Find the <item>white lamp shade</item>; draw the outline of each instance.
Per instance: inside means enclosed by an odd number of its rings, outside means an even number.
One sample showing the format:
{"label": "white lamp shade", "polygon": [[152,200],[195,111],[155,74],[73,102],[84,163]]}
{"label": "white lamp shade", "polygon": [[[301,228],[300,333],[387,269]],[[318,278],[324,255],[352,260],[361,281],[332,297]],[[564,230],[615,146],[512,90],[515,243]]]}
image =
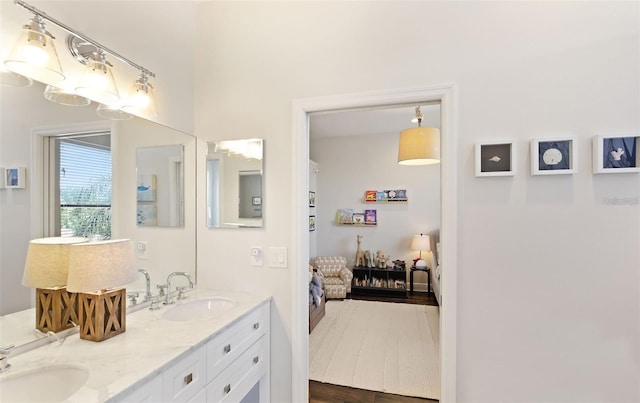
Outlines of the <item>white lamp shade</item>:
{"label": "white lamp shade", "polygon": [[440,134],[439,129],[426,127],[416,127],[404,130],[400,134],[400,138],[398,154],[398,163],[402,165],[424,165],[440,163]]}
{"label": "white lamp shade", "polygon": [[67,283],[69,264],[70,248],[72,244],[87,242],[89,239],[78,237],[51,237],[31,240],[29,244],[23,277],[22,284],[27,287],[38,288],[45,288],[64,287]]}
{"label": "white lamp shade", "polygon": [[158,116],[153,87],[151,84],[136,80],[127,99],[124,103],[122,109],[127,112],[137,112],[141,114],[154,117]]}
{"label": "white lamp shade", "polygon": [[55,86],[47,85],[43,94],[46,99],[53,102],[68,106],[86,106],[90,104],[91,100],[76,94],[72,90]]}
{"label": "white lamp shade", "polygon": [[99,103],[110,105],[120,101],[120,96],[111,69],[106,63],[98,60],[91,60],[85,70],[81,79],[75,89],[76,93]]}
{"label": "white lamp shade", "polygon": [[134,267],[133,251],[130,240],[126,239],[73,244],[70,250],[67,292],[92,292],[117,287],[135,281],[137,277]]}
{"label": "white lamp shade", "polygon": [[431,250],[430,245],[430,237],[427,235],[419,234],[421,235],[414,235],[411,246],[411,249],[415,250],[424,251],[429,251]]}

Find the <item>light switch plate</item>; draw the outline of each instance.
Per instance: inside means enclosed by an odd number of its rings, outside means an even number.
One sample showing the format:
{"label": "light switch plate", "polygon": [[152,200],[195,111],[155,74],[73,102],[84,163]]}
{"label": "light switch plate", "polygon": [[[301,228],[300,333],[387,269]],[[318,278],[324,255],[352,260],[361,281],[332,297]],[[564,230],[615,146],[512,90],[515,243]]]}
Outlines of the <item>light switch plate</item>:
{"label": "light switch plate", "polygon": [[277,268],[287,268],[287,247],[269,247],[269,266]]}

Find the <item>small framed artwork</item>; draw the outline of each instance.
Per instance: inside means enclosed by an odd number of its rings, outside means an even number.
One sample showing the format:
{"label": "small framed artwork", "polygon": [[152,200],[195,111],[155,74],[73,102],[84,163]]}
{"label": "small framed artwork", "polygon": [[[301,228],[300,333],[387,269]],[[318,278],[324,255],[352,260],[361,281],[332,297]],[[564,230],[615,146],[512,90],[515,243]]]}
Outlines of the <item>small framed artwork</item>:
{"label": "small framed artwork", "polygon": [[570,138],[544,139],[535,139],[531,141],[530,151],[531,157],[531,175],[571,174],[576,173],[577,159],[576,139]]}
{"label": "small framed artwork", "polygon": [[309,191],[309,207],[315,207],[315,192],[311,191]]}
{"label": "small framed artwork", "polygon": [[156,174],[137,174],[137,184],[136,188],[137,192],[137,201],[156,201],[156,192],[157,188],[156,181]]}
{"label": "small framed artwork", "polygon": [[252,205],[256,206],[260,206],[261,204],[261,197],[259,196],[256,196],[252,197]]}
{"label": "small framed artwork", "polygon": [[475,147],[475,177],[492,176],[511,176],[515,175],[516,158],[515,145],[512,141],[492,141],[477,143]]}
{"label": "small framed artwork", "polygon": [[2,170],[2,179],[0,183],[4,188],[26,188],[25,179],[25,174],[26,170],[23,166],[18,168],[7,168]]}
{"label": "small framed artwork", "polygon": [[315,231],[315,216],[309,216],[309,231]]}
{"label": "small framed artwork", "polygon": [[595,136],[593,139],[593,173],[625,173],[640,172],[640,163],[639,159],[640,147],[640,135],[636,134],[622,136]]}

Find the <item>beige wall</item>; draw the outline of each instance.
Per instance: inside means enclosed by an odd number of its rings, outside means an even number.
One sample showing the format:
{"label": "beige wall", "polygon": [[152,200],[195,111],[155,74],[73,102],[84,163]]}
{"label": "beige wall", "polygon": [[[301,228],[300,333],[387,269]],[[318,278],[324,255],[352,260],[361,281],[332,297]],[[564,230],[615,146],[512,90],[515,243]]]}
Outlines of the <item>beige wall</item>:
{"label": "beige wall", "polygon": [[[274,294],[272,349],[272,401],[291,400],[291,318],[293,305],[291,288],[293,266],[285,270],[249,267],[249,246],[292,246],[291,145],[291,99],[452,83],[457,84],[458,172],[458,206],[447,206],[458,211],[458,331],[457,392],[459,401],[639,401],[637,358],[640,350],[638,252],[640,236],[640,181],[637,174],[592,176],[590,164],[591,137],[597,134],[640,131],[639,114],[638,3],[598,2],[211,2],[198,5],[199,51],[196,56],[196,134],[205,140],[264,136],[266,147],[265,228],[251,231],[210,231],[199,222],[198,272],[203,284],[270,291]],[[529,140],[560,135],[576,136],[579,156],[578,171],[575,175],[536,177],[529,176]],[[505,178],[474,178],[473,149],[476,141],[510,138],[517,142],[518,175]],[[611,204],[609,200],[626,200],[621,204]]]}

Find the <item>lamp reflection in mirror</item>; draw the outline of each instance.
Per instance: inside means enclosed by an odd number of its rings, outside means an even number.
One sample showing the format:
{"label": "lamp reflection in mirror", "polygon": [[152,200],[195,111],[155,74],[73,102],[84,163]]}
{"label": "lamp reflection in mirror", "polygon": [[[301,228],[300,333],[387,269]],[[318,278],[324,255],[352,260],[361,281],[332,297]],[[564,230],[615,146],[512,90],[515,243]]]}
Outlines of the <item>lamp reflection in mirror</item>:
{"label": "lamp reflection in mirror", "polygon": [[431,251],[430,244],[430,236],[421,234],[419,235],[414,235],[411,246],[411,250],[420,250],[420,257],[416,260],[414,264],[416,268],[426,268],[427,266],[426,262],[421,258],[422,251]]}
{"label": "lamp reflection in mirror", "polygon": [[421,123],[423,116],[419,107],[415,107],[416,117],[413,119],[418,122],[418,127],[403,130],[400,135],[398,154],[398,163],[402,165],[425,165],[440,163],[440,133],[438,128],[421,127]]}
{"label": "lamp reflection in mirror", "polygon": [[75,326],[79,321],[77,313],[77,295],[69,292],[66,288],[69,265],[70,248],[72,244],[83,243],[89,240],[85,238],[75,237],[53,237],[30,240],[23,276],[22,284],[27,287],[36,288],[36,328],[43,332],[58,332]]}
{"label": "lamp reflection in mirror", "polygon": [[92,101],[75,93],[73,90],[55,86],[47,85],[43,94],[46,99],[52,102],[68,106],[88,106]]}
{"label": "lamp reflection in mirror", "polygon": [[43,20],[39,15],[35,15],[31,20],[29,24],[23,26],[23,29],[10,55],[4,62],[7,69],[16,73],[48,84],[60,82],[65,79],[59,59],[53,41],[55,38],[47,31]]}
{"label": "lamp reflection in mirror", "polygon": [[133,118],[133,115],[130,114],[115,106],[111,106],[103,104],[99,104],[96,110],[97,115],[103,118],[113,120],[128,120]]}
{"label": "lamp reflection in mirror", "polygon": [[70,251],[67,289],[72,292],[78,292],[78,313],[81,339],[99,342],[125,332],[126,328],[126,288],[115,288],[136,280],[137,274],[133,266],[133,252],[130,240],[126,239],[120,239],[72,245]]}

